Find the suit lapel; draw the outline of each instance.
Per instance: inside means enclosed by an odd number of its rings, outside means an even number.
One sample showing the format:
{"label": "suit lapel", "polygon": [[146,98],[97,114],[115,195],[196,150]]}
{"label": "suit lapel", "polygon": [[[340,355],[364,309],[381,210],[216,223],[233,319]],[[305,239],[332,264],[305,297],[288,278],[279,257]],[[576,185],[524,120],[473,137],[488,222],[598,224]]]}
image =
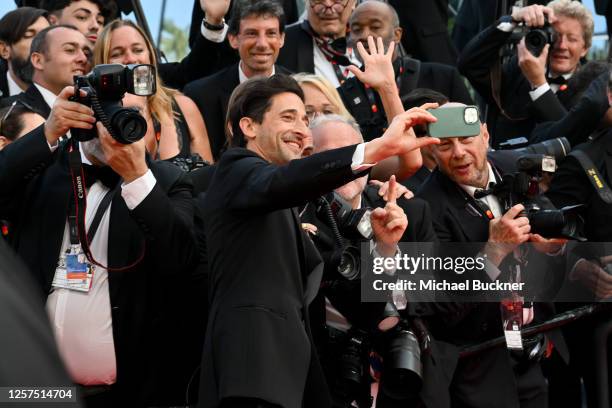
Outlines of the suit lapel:
{"label": "suit lapel", "polygon": [[46,102],[34,84],[31,84],[28,88],[24,93],[22,97],[24,101],[30,105],[35,111],[46,119],[50,116],[51,109]]}
{"label": "suit lapel", "polygon": [[300,27],[300,39],[296,45],[297,60],[297,64],[298,72],[309,72],[314,73],[314,48],[313,39]]}
{"label": "suit lapel", "polygon": [[437,171],[441,185],[446,192],[446,196],[449,204],[450,213],[455,220],[457,225],[464,235],[465,241],[472,242],[481,242],[483,238],[488,236],[488,227],[489,221],[481,212],[469,210],[470,201],[467,194],[463,194],[461,188],[441,173],[441,172]]}
{"label": "suit lapel", "polygon": [[300,273],[301,279],[299,284],[303,291],[304,295],[304,302],[306,306],[313,300],[318,292],[323,272],[323,263],[318,251],[311,240],[302,229],[300,219],[296,209],[291,207],[290,212],[296,228],[296,232],[300,264]]}

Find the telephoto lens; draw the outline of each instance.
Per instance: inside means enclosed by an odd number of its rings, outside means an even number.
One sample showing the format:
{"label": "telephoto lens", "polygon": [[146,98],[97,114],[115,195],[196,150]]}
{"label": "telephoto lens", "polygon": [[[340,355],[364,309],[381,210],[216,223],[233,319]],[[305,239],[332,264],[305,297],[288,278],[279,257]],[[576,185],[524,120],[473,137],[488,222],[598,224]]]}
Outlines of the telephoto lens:
{"label": "telephoto lens", "polygon": [[419,341],[415,333],[402,322],[397,327],[394,331],[387,346],[387,350],[384,356],[384,366],[381,379],[381,386],[384,393],[392,398],[400,400],[409,399],[417,399],[422,387],[423,382],[422,373],[423,369],[421,359],[421,351]]}

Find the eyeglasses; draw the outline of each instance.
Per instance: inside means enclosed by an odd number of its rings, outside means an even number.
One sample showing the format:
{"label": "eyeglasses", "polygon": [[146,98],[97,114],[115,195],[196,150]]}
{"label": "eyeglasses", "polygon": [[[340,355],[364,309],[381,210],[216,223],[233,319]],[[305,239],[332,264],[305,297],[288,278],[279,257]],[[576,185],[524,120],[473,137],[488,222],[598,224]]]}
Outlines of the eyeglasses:
{"label": "eyeglasses", "polygon": [[350,0],[332,0],[332,5],[327,5],[328,0],[310,0],[310,5],[314,12],[318,14],[327,11],[328,8],[335,12],[339,13],[343,12],[347,5]]}

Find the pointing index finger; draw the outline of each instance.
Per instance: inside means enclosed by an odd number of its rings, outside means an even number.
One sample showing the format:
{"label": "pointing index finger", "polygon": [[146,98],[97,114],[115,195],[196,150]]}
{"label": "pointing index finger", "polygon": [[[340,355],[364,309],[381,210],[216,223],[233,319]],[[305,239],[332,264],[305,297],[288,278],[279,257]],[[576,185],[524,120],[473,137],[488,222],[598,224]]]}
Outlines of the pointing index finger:
{"label": "pointing index finger", "polygon": [[387,203],[389,203],[396,204],[396,200],[397,184],[395,176],[396,175],[392,175],[389,180],[389,185],[387,195]]}

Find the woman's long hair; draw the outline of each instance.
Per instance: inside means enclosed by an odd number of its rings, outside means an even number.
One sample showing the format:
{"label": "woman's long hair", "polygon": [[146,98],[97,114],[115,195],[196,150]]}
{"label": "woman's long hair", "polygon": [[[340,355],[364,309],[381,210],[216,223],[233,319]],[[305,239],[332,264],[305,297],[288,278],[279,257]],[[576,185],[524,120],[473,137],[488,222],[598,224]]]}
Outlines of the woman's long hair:
{"label": "woman's long hair", "polygon": [[[150,55],[150,64],[154,66],[157,70],[158,64],[155,50],[142,29],[130,20],[123,20],[117,19],[105,26],[96,42],[93,54],[94,65],[103,64],[108,64],[110,59],[110,50],[111,38],[113,31],[121,27],[132,27],[141,35]],[[160,122],[174,119],[172,106],[173,98],[179,92],[164,86],[158,73],[156,76],[156,85],[157,91],[154,95],[147,97],[147,104],[152,116]]]}

